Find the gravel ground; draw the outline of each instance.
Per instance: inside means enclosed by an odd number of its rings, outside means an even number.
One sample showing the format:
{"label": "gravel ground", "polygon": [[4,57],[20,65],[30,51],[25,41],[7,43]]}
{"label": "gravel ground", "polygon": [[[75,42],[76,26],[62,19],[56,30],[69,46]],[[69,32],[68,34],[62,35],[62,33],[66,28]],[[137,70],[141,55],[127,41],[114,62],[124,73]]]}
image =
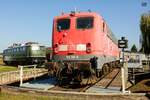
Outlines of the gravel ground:
{"label": "gravel ground", "polygon": [[141,81],[129,89],[131,92],[136,93],[144,93],[142,92],[146,93],[150,92],[150,79],[145,79]]}

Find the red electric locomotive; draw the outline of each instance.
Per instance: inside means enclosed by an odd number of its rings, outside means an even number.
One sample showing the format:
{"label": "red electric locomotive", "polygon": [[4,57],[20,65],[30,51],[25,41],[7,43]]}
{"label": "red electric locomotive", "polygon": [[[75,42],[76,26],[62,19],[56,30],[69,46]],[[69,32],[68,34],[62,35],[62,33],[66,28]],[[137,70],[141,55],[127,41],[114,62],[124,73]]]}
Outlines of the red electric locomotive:
{"label": "red electric locomotive", "polygon": [[[96,73],[98,77],[99,76],[110,70],[110,67],[112,68],[113,63],[112,62],[116,61],[119,57],[119,51],[117,43],[117,39],[115,37],[102,17],[96,13],[92,12],[72,12],[68,14],[63,14],[54,18],[53,23],[52,43],[53,53],[53,61],[54,59],[58,65],[59,63],[57,75],[60,79],[66,78],[69,82],[74,80],[81,82],[83,78],[88,78]],[[104,66],[106,65],[106,64],[110,66]]]}

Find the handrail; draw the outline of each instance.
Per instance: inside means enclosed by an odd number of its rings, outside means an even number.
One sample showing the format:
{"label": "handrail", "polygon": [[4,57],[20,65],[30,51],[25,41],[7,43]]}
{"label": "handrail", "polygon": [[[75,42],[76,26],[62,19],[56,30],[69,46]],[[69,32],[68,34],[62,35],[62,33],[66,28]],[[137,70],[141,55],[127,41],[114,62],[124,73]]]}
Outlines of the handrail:
{"label": "handrail", "polygon": [[[13,71],[0,73],[0,85],[9,84],[13,82],[16,82],[20,80],[20,72],[18,69],[17,71]],[[45,69],[40,69],[42,68],[38,69],[37,68],[35,69],[27,69],[23,71],[23,77],[22,75],[23,80],[33,78],[46,74],[48,71]]]}

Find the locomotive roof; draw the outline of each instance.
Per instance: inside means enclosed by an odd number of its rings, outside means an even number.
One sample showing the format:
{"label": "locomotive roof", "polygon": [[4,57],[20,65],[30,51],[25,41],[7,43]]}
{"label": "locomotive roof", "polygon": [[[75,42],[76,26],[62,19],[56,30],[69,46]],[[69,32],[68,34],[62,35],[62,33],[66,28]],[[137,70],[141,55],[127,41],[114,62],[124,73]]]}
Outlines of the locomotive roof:
{"label": "locomotive roof", "polygon": [[27,46],[33,46],[31,45],[43,46],[41,45],[37,42],[28,42],[24,44],[19,44],[15,43],[11,46],[10,46],[6,49],[4,50],[11,49],[20,47]]}
{"label": "locomotive roof", "polygon": [[73,12],[71,13],[65,13],[64,15],[64,13],[60,15],[55,17],[54,19],[64,18],[72,16],[96,16],[94,17],[98,16],[102,18],[100,15],[94,12]]}

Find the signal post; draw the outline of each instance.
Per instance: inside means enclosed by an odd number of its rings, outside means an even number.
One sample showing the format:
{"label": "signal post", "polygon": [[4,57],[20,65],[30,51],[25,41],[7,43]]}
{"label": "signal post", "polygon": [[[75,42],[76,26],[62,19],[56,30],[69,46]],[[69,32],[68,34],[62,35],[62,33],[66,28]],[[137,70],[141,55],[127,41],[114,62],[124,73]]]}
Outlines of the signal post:
{"label": "signal post", "polygon": [[[127,47],[128,49],[128,41],[129,40],[125,39],[125,37],[121,37],[120,41],[119,39],[118,42],[118,47],[122,49],[122,60],[123,66],[121,68],[121,72],[122,86],[122,92],[125,93],[130,93],[130,91],[125,91],[125,82],[126,84],[125,79],[125,69],[127,66],[124,59],[124,51]],[[127,73],[128,73],[128,72],[127,71]]]}

